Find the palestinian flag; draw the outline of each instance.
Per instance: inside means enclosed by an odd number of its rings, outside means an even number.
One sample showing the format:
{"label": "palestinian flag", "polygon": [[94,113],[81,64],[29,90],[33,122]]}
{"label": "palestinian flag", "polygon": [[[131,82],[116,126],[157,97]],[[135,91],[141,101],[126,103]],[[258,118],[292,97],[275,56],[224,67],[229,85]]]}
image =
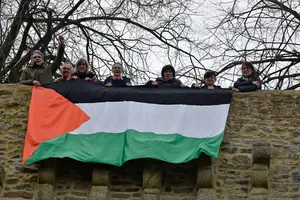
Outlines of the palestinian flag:
{"label": "palestinian flag", "polygon": [[32,90],[32,96],[29,111],[29,117],[23,155],[22,165],[26,165],[49,158],[62,158],[67,157],[84,162],[104,163],[119,166],[129,160],[143,158],[151,158],[173,163],[183,163],[199,157],[202,152],[217,159],[223,136],[232,95],[229,90],[205,90],[174,88],[153,88],[141,87],[107,88],[95,83],[79,80],[73,80],[42,86],[35,86]]}

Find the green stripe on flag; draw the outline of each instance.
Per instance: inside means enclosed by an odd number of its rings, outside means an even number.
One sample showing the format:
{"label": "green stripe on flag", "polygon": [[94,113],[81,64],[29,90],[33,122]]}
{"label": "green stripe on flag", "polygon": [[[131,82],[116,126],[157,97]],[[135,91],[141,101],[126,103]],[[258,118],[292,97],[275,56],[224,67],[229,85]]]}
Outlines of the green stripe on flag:
{"label": "green stripe on flag", "polygon": [[185,137],[179,134],[157,134],[149,132],[140,132],[133,130],[128,130],[121,133],[105,133],[101,132],[92,134],[80,134],[76,135],[68,133],[50,140],[42,142],[38,148],[26,162],[25,165],[27,165],[48,158],[62,158],[67,157],[84,162],[90,162],[107,164],[120,166],[127,161],[134,159],[147,158],[151,158],[173,163],[183,163],[199,157],[202,152],[217,159],[224,133],[223,132],[214,137],[208,138],[193,138]]}

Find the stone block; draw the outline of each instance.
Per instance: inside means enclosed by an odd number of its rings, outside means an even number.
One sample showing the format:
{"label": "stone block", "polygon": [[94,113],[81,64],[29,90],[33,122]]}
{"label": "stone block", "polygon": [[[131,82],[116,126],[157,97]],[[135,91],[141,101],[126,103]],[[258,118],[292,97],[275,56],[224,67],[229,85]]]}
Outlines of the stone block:
{"label": "stone block", "polygon": [[157,165],[149,165],[144,168],[143,175],[143,188],[154,189],[160,189],[161,187],[161,179],[162,173],[161,166]]}
{"label": "stone block", "polygon": [[212,188],[213,186],[213,169],[211,157],[208,156],[204,154],[202,154],[198,160],[197,171],[197,187],[200,188]]}
{"label": "stone block", "polygon": [[110,184],[110,179],[109,170],[101,169],[99,169],[95,168],[94,170],[93,168],[92,179],[92,184],[95,186],[109,186]]}
{"label": "stone block", "polygon": [[197,193],[197,200],[215,200],[214,190],[212,189],[199,189]]}
{"label": "stone block", "polygon": [[48,159],[50,160],[46,160],[42,161],[42,163],[38,172],[38,183],[41,184],[54,184],[56,176],[56,159]]}
{"label": "stone block", "polygon": [[252,148],[252,157],[253,163],[260,164],[267,164],[269,167],[270,163],[270,144],[267,142],[256,142],[258,143],[254,143]]}
{"label": "stone block", "polygon": [[158,189],[153,189],[145,188],[144,191],[145,194],[159,194],[160,192],[160,190]]}
{"label": "stone block", "polygon": [[54,190],[53,185],[47,184],[39,184],[37,187],[37,191],[36,189],[37,194],[35,194],[35,198],[33,199],[38,200],[53,200],[54,198]]}
{"label": "stone block", "polygon": [[90,193],[89,200],[107,200],[108,198],[108,186],[92,186]]}
{"label": "stone block", "polygon": [[251,192],[250,193],[250,200],[268,200],[268,190],[264,188],[252,188]]}
{"label": "stone block", "polygon": [[257,187],[258,188],[263,188],[267,189],[268,187],[268,183],[269,169],[267,165],[261,164],[254,164],[253,167],[251,179],[252,185],[253,188]]}
{"label": "stone block", "polygon": [[144,200],[159,200],[160,195],[158,194],[160,193],[156,194],[147,194],[145,192],[143,196]]}

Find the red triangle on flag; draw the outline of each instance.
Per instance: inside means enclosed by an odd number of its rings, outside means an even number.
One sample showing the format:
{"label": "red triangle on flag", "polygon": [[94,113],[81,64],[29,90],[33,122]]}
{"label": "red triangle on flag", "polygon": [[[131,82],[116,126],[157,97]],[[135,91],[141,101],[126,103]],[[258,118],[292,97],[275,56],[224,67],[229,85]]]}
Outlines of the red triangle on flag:
{"label": "red triangle on flag", "polygon": [[23,153],[22,166],[26,161],[34,152],[43,141],[49,140],[75,130],[91,118],[77,106],[55,91],[53,90],[38,86],[34,86],[32,90],[31,103],[30,101],[28,124]]}

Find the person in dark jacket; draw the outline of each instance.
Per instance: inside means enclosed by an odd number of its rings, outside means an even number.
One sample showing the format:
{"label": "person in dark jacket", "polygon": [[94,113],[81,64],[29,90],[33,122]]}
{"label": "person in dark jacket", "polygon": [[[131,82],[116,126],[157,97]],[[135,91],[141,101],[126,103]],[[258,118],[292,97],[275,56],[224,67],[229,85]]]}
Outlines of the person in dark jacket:
{"label": "person in dark jacket", "polygon": [[254,68],[253,64],[250,62],[246,62],[245,60],[242,65],[242,77],[239,78],[234,84],[234,86],[232,90],[235,92],[249,92],[259,90],[261,89],[261,81],[258,74]]}
{"label": "person in dark jacket", "polygon": [[214,84],[216,81],[216,72],[212,71],[208,70],[210,71],[207,71],[204,75],[204,85],[202,87],[198,84],[194,84],[190,87],[194,88],[209,89],[221,89],[221,87]]}
{"label": "person in dark jacket", "polygon": [[103,83],[104,85],[108,87],[113,86],[113,87],[124,86],[130,86],[131,84],[131,79],[126,77],[127,76],[122,76],[123,68],[122,64],[117,62],[118,63],[114,63],[112,67],[113,76],[111,76],[107,77]]}
{"label": "person in dark jacket", "polygon": [[161,73],[161,77],[159,77],[154,81],[149,81],[145,84],[148,86],[156,86],[160,87],[173,88],[186,87],[180,80],[175,78],[175,70],[173,66],[171,65],[166,65],[162,68]]}
{"label": "person in dark jacket", "polygon": [[76,64],[76,70],[72,75],[72,77],[78,77],[78,79],[80,79],[93,82],[97,82],[97,79],[94,73],[90,71],[89,70],[89,65],[86,59],[82,58],[78,60]]}
{"label": "person in dark jacket", "polygon": [[53,77],[58,68],[60,67],[64,52],[65,45],[64,40],[65,39],[61,36],[58,38],[59,42],[59,46],[57,55],[55,59],[52,64],[48,65],[45,65],[44,60],[44,55],[41,51],[37,50],[33,51],[32,55],[31,56],[30,64],[22,73],[19,82],[20,84],[29,85],[41,85],[48,84],[53,82]]}

